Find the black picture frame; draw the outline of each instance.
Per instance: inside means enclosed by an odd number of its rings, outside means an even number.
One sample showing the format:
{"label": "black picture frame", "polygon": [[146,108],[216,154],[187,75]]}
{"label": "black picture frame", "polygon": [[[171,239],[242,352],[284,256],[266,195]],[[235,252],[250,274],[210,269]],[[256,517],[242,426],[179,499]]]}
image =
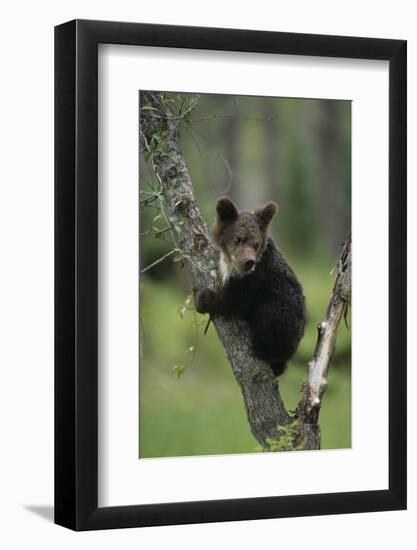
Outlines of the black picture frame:
{"label": "black picture frame", "polygon": [[[381,39],[315,35],[213,28],[204,28],[96,21],[76,20],[55,27],[55,523],[76,530],[85,530],[302,516],[406,509],[406,141],[406,41]],[[389,60],[389,488],[384,490],[302,495],[111,507],[98,507],[98,353],[97,346],[98,324],[98,150],[98,45],[103,43],[297,55],[380,60]]]}

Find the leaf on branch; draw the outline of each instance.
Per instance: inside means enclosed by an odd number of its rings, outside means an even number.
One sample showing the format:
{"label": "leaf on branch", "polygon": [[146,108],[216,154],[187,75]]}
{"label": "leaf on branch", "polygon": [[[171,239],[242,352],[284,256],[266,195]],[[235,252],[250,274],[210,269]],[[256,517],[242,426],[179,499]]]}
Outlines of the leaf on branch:
{"label": "leaf on branch", "polygon": [[277,425],[278,438],[266,438],[266,446],[257,446],[255,450],[265,452],[274,452],[303,450],[304,449],[303,445],[299,442],[301,430],[299,420],[295,419],[288,425]]}
{"label": "leaf on branch", "polygon": [[181,319],[183,319],[186,311],[187,311],[187,308],[183,306],[184,307],[182,307],[178,309],[178,313]]}
{"label": "leaf on branch", "polygon": [[180,365],[177,364],[172,367],[173,372],[177,375],[178,379],[179,378],[184,374],[185,370],[185,366],[180,364]]}

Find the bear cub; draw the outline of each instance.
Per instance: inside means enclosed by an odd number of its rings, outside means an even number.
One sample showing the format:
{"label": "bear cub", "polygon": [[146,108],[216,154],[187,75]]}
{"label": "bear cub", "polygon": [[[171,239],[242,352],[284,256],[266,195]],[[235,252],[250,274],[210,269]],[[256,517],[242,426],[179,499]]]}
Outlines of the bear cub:
{"label": "bear cub", "polygon": [[305,301],[301,284],[273,240],[267,233],[268,226],[277,209],[277,205],[273,201],[253,212],[239,211],[233,201],[226,197],[220,197],[216,205],[217,219],[212,230],[214,241],[220,252],[220,272],[222,282],[220,288],[214,290],[207,288],[193,290],[196,309],[199,313],[223,316],[227,318],[239,318],[247,322],[251,331],[254,352],[257,357],[270,364],[275,376],[283,374],[287,362],[294,354],[303,335],[306,321]]}

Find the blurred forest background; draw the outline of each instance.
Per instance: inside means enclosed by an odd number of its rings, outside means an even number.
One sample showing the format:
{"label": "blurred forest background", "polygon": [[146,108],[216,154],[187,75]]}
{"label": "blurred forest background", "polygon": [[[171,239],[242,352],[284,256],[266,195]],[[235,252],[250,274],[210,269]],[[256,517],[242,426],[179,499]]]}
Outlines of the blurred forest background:
{"label": "blurred forest background", "polygon": [[[314,351],[318,324],[323,319],[335,277],[334,269],[351,222],[351,103],[347,101],[299,99],[202,94],[187,123],[182,123],[181,143],[198,202],[210,226],[215,216],[215,201],[221,195],[228,195],[243,209],[252,210],[270,200],[276,201],[280,208],[269,230],[303,285],[307,303],[308,325],[297,354],[280,380],[280,387],[287,409],[294,410],[299,400],[301,386],[306,377],[306,366]],[[195,314],[190,296],[192,284],[185,270],[172,254],[140,276],[140,328],[141,332],[139,457],[153,457],[255,452],[257,444],[250,431],[240,392],[213,326],[203,335],[207,317]],[[329,382],[320,416],[323,449],[351,447],[351,332],[341,323],[335,351],[328,378]],[[146,201],[155,185],[155,177],[149,164],[140,154],[140,252],[141,270],[145,269],[171,250],[168,233],[163,233],[164,223],[155,203]]]}

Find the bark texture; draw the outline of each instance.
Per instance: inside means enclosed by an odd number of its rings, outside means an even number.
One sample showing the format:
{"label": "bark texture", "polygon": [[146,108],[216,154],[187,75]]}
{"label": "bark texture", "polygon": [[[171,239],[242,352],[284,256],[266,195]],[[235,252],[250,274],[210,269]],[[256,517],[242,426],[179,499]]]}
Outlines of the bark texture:
{"label": "bark texture", "polygon": [[337,268],[337,275],[328,307],[325,320],[318,325],[318,336],[314,355],[308,366],[308,376],[307,381],[304,385],[303,397],[298,408],[299,416],[302,423],[303,443],[304,449],[320,449],[320,430],[318,421],[323,395],[327,388],[327,375],[331,359],[334,352],[338,329],[341,319],[346,312],[351,300],[351,236],[350,232],[344,244]]}
{"label": "bark texture", "polygon": [[[212,266],[218,266],[218,254],[213,244],[212,237],[194,196],[192,183],[179,144],[179,127],[185,116],[174,116],[168,107],[161,92],[141,92],[140,128],[142,145],[150,154],[153,168],[160,185],[160,203],[165,220],[172,225],[172,234],[174,242],[190,272],[195,287],[212,287],[218,283]],[[268,365],[253,355],[249,330],[245,322],[225,320],[221,317],[214,317],[212,321],[223,345],[242,394],[252,434],[263,447],[267,447],[267,439],[279,439],[278,425],[287,425],[291,419],[280,396],[278,383]],[[318,423],[318,414],[325,385],[325,380],[337,333],[337,328],[350,294],[350,239],[348,257],[339,262],[338,275],[325,322],[320,325],[318,342],[313,360],[309,363],[309,373],[302,400],[297,411],[302,429],[299,439],[309,448],[320,448],[320,433]],[[155,148],[155,137],[163,136],[163,146]]]}

